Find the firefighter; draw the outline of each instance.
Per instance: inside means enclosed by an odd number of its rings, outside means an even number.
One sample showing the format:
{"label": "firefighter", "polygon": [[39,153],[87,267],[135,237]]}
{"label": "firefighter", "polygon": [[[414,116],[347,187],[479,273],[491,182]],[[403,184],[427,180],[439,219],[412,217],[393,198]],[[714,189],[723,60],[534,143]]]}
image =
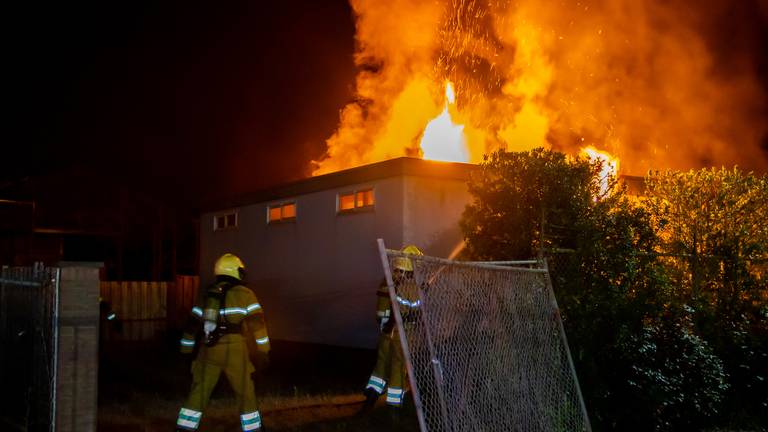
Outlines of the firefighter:
{"label": "firefighter", "polygon": [[[377,320],[379,325],[380,333],[377,351],[377,361],[372,374],[364,391],[365,401],[362,412],[370,411],[386,389],[386,403],[392,408],[401,408],[403,403],[405,391],[404,387],[406,375],[402,348],[399,334],[396,328],[386,281],[382,282],[377,292]],[[415,283],[413,276],[413,261],[407,257],[397,257],[393,262],[393,280],[396,292],[396,300],[400,307],[401,314],[406,322],[408,315],[416,312],[420,306],[420,301],[415,298],[407,298],[416,296]],[[405,254],[416,255],[424,255],[415,245],[407,245],[402,250]]]}
{"label": "firefighter", "polygon": [[192,310],[188,324],[180,343],[182,353],[191,354],[200,338],[197,357],[192,363],[191,370],[193,378],[192,387],[186,402],[180,410],[177,420],[177,430],[197,430],[204,410],[221,373],[225,375],[236,395],[240,416],[242,431],[264,431],[256,400],[252,378],[266,367],[270,345],[262,308],[253,292],[243,284],[245,266],[240,259],[232,254],[225,254],[216,261],[214,268],[216,281],[207,291],[202,306],[195,306]]}

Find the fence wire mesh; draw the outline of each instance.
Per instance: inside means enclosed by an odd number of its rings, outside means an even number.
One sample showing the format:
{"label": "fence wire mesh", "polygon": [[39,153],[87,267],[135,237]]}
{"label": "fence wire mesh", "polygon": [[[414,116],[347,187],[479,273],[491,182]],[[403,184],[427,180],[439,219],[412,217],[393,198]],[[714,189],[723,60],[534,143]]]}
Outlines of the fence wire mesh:
{"label": "fence wire mesh", "polygon": [[0,272],[0,386],[2,393],[0,404],[0,425],[11,430],[40,431],[54,431],[55,402],[57,307],[59,279],[59,269],[36,267],[3,268]]}
{"label": "fence wire mesh", "polygon": [[509,268],[475,263],[468,264],[428,257],[409,257],[413,265],[413,273],[396,270],[404,256],[401,252],[388,250],[381,256],[391,277],[390,294],[396,303],[395,316],[405,341],[404,350],[409,369],[412,391],[422,431],[586,431],[590,430],[547,272],[543,269]]}

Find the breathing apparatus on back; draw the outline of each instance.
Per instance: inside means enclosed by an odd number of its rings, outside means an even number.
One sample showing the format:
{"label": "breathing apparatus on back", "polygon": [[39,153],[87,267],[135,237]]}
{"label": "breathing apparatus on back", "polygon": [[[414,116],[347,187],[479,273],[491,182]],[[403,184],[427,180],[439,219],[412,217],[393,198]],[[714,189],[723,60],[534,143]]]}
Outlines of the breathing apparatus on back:
{"label": "breathing apparatus on back", "polygon": [[225,306],[226,293],[233,286],[242,281],[245,268],[242,262],[237,256],[228,253],[221,256],[216,262],[214,266],[214,273],[216,276],[216,282],[207,289],[203,313],[203,330],[205,334],[206,345],[210,346],[216,343],[224,332],[221,331],[227,324],[220,312]]}

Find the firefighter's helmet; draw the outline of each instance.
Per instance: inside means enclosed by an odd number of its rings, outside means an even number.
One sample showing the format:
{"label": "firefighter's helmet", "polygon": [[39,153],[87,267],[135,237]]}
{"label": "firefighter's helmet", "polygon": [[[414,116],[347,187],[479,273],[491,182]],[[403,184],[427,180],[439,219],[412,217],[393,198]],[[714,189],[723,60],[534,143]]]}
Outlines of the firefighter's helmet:
{"label": "firefighter's helmet", "polygon": [[[411,259],[407,257],[396,257],[393,261],[394,268],[399,270],[413,272],[413,264]],[[418,247],[414,245],[408,245],[403,247],[401,251],[405,254],[419,256],[423,255],[422,251]]]}
{"label": "firefighter's helmet", "polygon": [[229,276],[242,281],[242,273],[245,269],[243,262],[235,255],[228,253],[221,256],[216,262],[214,268],[214,274],[217,276]]}

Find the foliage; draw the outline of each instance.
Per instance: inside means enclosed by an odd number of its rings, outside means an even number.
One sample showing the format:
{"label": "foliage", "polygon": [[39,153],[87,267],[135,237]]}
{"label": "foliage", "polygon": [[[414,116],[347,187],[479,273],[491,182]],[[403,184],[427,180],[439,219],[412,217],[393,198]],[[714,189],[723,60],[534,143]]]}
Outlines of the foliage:
{"label": "foliage", "polygon": [[[468,189],[475,199],[467,208],[460,223],[465,234],[469,254],[480,259],[507,259],[520,256],[529,257],[542,239],[542,218],[546,216],[549,224],[566,225],[580,216],[575,213],[588,207],[599,186],[593,181],[599,173],[599,165],[583,159],[570,160],[563,154],[538,148],[528,153],[496,152],[486,156],[486,160],[472,176]],[[561,206],[562,202],[573,202],[575,205]]]}
{"label": "foliage", "polygon": [[[673,295],[678,303],[687,303],[693,307],[695,327],[724,361],[732,388],[727,401],[727,410],[739,417],[757,417],[753,413],[768,411],[768,318],[764,312],[768,307],[768,281],[764,275],[768,261],[768,177],[760,177],[734,169],[707,169],[685,172],[653,172],[646,180],[648,190],[644,205],[652,215],[660,233],[660,251],[667,256],[666,264],[678,290]],[[749,421],[744,426],[753,426]],[[762,426],[768,426],[763,419]]]}
{"label": "foliage", "polygon": [[722,362],[706,341],[696,334],[690,316],[681,310],[675,313],[667,313],[665,319],[647,321],[641,331],[620,344],[623,353],[629,357],[631,368],[628,385],[636,390],[644,406],[655,408],[652,427],[656,430],[683,430],[702,429],[710,420],[708,414],[718,412],[724,395],[729,387]]}
{"label": "foliage", "polygon": [[489,155],[468,184],[474,200],[466,209],[461,222],[471,255],[477,259],[527,258],[537,250],[547,250],[555,289],[588,409],[595,429],[646,430],[698,424],[717,412],[727,384],[721,363],[707,342],[698,335],[682,303],[674,297],[679,290],[656,255],[660,241],[652,213],[627,198],[622,188],[615,188],[606,196],[599,196],[599,164],[541,149],[529,152],[513,153],[498,152]]}
{"label": "foliage", "polygon": [[647,197],[642,203],[655,218],[663,242],[661,246],[662,252],[683,257],[683,261],[689,266],[689,280],[684,281],[692,297],[707,302],[717,301],[733,292],[723,291],[716,281],[727,279],[737,283],[758,267],[750,269],[751,262],[765,262],[768,258],[768,178],[743,173],[735,168],[731,170],[702,169],[685,172],[655,172],[646,177]]}

